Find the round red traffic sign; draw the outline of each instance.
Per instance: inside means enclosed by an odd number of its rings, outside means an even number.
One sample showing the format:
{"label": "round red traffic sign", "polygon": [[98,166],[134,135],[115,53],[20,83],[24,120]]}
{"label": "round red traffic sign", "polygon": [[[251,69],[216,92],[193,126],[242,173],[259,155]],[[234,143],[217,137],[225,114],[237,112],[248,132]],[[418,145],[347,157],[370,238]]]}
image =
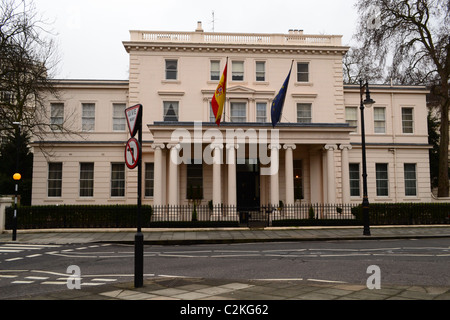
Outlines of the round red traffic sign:
{"label": "round red traffic sign", "polygon": [[125,152],[125,160],[126,164],[129,169],[134,169],[138,164],[139,159],[141,155],[141,148],[138,141],[134,138],[130,138],[132,139],[129,139],[126,145]]}

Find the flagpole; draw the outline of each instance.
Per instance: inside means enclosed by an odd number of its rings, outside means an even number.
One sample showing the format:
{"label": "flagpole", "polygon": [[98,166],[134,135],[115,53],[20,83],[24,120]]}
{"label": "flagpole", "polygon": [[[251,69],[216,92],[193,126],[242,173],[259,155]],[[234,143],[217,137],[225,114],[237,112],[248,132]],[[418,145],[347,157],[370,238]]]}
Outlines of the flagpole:
{"label": "flagpole", "polygon": [[[226,107],[227,103],[226,94],[225,96],[223,115],[223,121],[221,122],[226,122]],[[227,68],[227,72],[226,77],[225,75],[227,81],[225,83],[225,95],[228,88],[228,68]],[[228,57],[226,57],[226,67],[227,67],[228,59]]]}

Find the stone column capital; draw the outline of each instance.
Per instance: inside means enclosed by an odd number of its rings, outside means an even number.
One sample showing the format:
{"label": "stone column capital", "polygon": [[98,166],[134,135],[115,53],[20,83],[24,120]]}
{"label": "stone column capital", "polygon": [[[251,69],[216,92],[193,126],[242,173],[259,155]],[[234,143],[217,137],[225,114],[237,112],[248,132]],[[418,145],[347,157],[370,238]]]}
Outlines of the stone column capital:
{"label": "stone column capital", "polygon": [[337,145],[335,144],[328,144],[324,146],[324,149],[328,151],[333,151],[337,149]]}
{"label": "stone column capital", "polygon": [[352,150],[352,146],[349,144],[340,144],[339,147],[340,150],[345,150],[343,149]]}
{"label": "stone column capital", "polygon": [[153,143],[152,145],[151,143],[151,147],[154,149],[158,149],[156,148],[163,149],[165,148],[165,145],[162,143]]}
{"label": "stone column capital", "polygon": [[268,147],[268,149],[276,149],[280,150],[281,149],[281,145],[279,144],[269,144]]}
{"label": "stone column capital", "polygon": [[296,149],[296,145],[294,144],[284,144],[283,147],[285,150],[290,149],[294,150]]}
{"label": "stone column capital", "polygon": [[181,147],[180,143],[168,143],[167,145],[167,149],[172,149],[174,148],[180,150],[181,148]]}

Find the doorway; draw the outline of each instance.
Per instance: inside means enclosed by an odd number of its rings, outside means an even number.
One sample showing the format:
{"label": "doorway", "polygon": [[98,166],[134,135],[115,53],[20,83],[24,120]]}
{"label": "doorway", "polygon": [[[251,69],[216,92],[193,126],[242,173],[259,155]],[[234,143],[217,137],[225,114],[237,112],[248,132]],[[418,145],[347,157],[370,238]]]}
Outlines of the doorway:
{"label": "doorway", "polygon": [[251,208],[259,208],[260,204],[260,171],[259,164],[257,159],[245,159],[245,164],[236,164],[236,176],[237,207],[238,211],[244,210],[248,210]]}

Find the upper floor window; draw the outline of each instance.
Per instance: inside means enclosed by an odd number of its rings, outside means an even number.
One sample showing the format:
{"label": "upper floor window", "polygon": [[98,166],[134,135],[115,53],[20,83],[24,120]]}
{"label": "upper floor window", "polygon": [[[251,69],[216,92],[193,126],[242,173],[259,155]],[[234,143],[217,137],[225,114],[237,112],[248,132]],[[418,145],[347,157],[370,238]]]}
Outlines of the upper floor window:
{"label": "upper floor window", "polygon": [[[357,107],[346,107],[345,110],[345,121],[350,125],[348,126],[357,127],[358,123]],[[356,132],[356,129],[355,130]]]}
{"label": "upper floor window", "polygon": [[164,104],[164,121],[178,121],[179,107],[179,103],[175,101],[165,101]]}
{"label": "upper floor window", "polygon": [[93,103],[83,103],[82,106],[82,131],[94,131],[95,129],[95,104]]}
{"label": "upper floor window", "polygon": [[214,113],[212,108],[212,104],[213,103],[209,102],[209,122],[215,123],[216,121]]}
{"label": "upper floor window", "polygon": [[408,107],[406,108],[402,108],[402,132],[405,133],[413,133],[413,108]]}
{"label": "upper floor window", "polygon": [[297,82],[309,82],[309,63],[302,62],[298,62],[300,63],[297,63]]}
{"label": "upper floor window", "polygon": [[377,133],[385,133],[386,131],[386,121],[385,108],[383,107],[374,107],[374,132]]}
{"label": "upper floor window", "polygon": [[235,81],[243,81],[244,79],[244,62],[242,61],[233,61],[232,64],[232,80]]}
{"label": "upper floor window", "polygon": [[220,61],[211,61],[210,72],[210,80],[214,81],[219,80],[220,80]]}
{"label": "upper floor window", "polygon": [[113,131],[125,131],[126,129],[126,123],[125,114],[126,104],[113,104]]}
{"label": "upper floor window", "polygon": [[312,122],[312,118],[311,103],[298,103],[297,106],[297,122],[300,123],[310,123]]}
{"label": "upper floor window", "polygon": [[59,130],[63,124],[64,120],[64,104],[62,103],[51,103],[51,116],[50,121],[51,129],[54,130]]}
{"label": "upper floor window", "polygon": [[178,61],[176,60],[166,60],[165,63],[165,70],[166,80],[177,80],[178,68]]}
{"label": "upper floor window", "polygon": [[256,103],[256,122],[261,123],[265,123],[267,118],[266,112],[267,108],[267,103],[263,102],[260,102]]}
{"label": "upper floor window", "polygon": [[263,61],[257,61],[256,64],[256,81],[266,81],[265,68],[265,62]]}
{"label": "upper floor window", "polygon": [[247,121],[246,112],[246,103],[242,102],[231,102],[230,107],[230,121],[233,122],[245,122]]}

